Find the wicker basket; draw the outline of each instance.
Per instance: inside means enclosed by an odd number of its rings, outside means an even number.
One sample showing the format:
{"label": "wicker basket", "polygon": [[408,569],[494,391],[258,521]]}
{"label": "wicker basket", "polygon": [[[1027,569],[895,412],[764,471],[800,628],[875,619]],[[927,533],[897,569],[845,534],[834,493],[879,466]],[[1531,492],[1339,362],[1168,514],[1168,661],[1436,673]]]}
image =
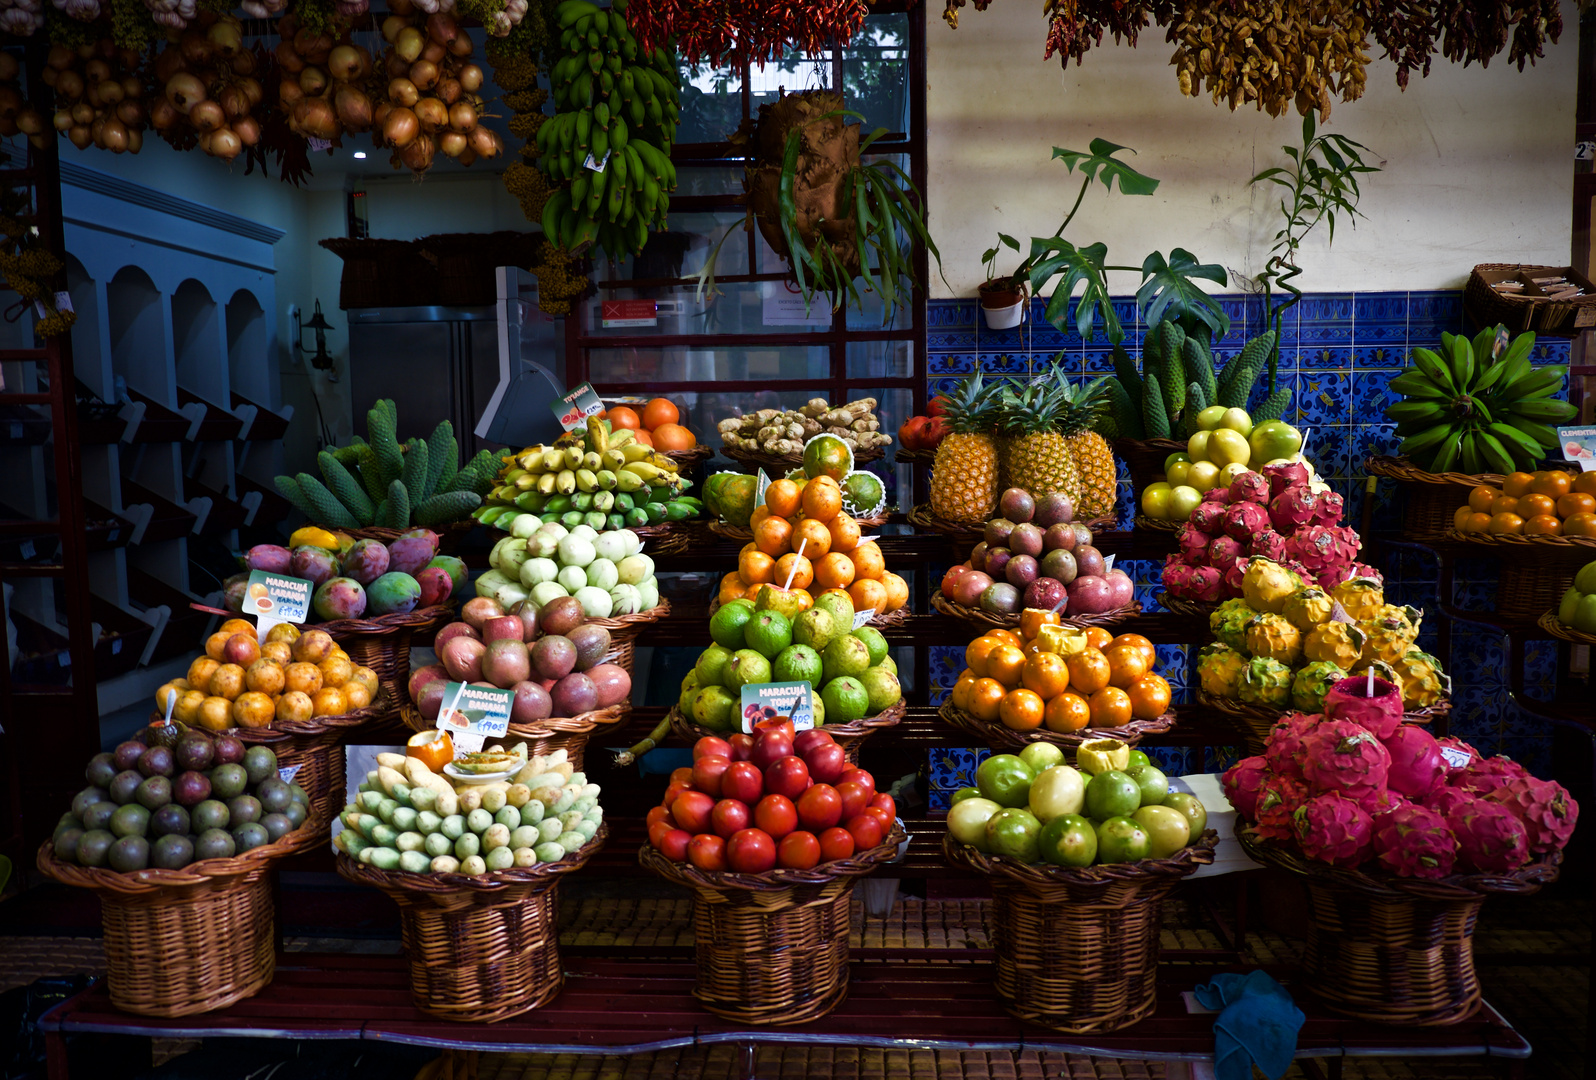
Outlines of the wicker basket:
{"label": "wicker basket", "polygon": [[1138,499],[1145,488],[1163,477],[1165,461],[1171,453],[1187,451],[1186,441],[1171,439],[1137,440],[1118,438],[1111,443],[1114,455],[1124,461],[1130,474],[1133,496]]}
{"label": "wicker basket", "polygon": [[[865,625],[875,629],[883,631],[900,627],[909,622],[913,617],[913,613],[908,604],[894,611],[878,613],[869,620]],[[711,601],[707,612],[711,617],[720,609],[722,605],[718,597]]]}
{"label": "wicker basket", "polygon": [[[1020,625],[1022,615],[993,613],[960,605],[943,595],[939,590],[931,595],[932,606],[938,611],[966,622],[981,632],[992,629],[1014,629]],[[1060,625],[1082,629],[1095,626],[1106,627],[1121,623],[1138,615],[1142,609],[1140,603],[1133,602],[1108,612],[1060,617]]]}
{"label": "wicker basket", "polygon": [[936,448],[924,449],[907,449],[900,444],[895,451],[894,464],[902,465],[906,464],[915,465],[933,465],[937,452]]}
{"label": "wicker basket", "polygon": [[1580,568],[1596,558],[1596,537],[1470,533],[1450,530],[1445,539],[1466,545],[1480,555],[1491,555],[1499,558],[1500,568],[1495,601],[1497,617],[1508,621],[1536,624],[1548,610],[1555,611]]}
{"label": "wicker basket", "polygon": [[[715,534],[724,538],[746,543],[753,540],[753,533],[751,528],[732,525],[721,520],[716,520],[709,523],[708,528]],[[873,516],[853,518],[862,530],[877,528],[887,524],[890,514],[884,511]]]}
{"label": "wicker basket", "polygon": [[1166,533],[1173,537],[1181,528],[1186,523],[1186,519],[1155,519],[1139,513],[1134,516],[1133,523],[1133,528],[1137,530]]}
{"label": "wicker basket", "polygon": [[948,537],[960,561],[968,558],[970,550],[984,539],[986,523],[972,524],[951,522],[937,516],[933,513],[929,504],[923,503],[913,507],[906,516],[907,522],[918,530],[940,533]]}
{"label": "wicker basket", "polygon": [[1528,895],[1556,880],[1562,853],[1553,853],[1508,874],[1456,875],[1436,881],[1336,867],[1306,859],[1299,852],[1259,839],[1250,828],[1238,828],[1237,837],[1249,856],[1303,879],[1308,891],[1308,928],[1300,983],[1332,1012],[1377,1024],[1436,1026],[1462,1022],[1476,1011],[1481,995],[1473,961],[1472,935],[1482,902],[1491,894]]}
{"label": "wicker basket", "polygon": [[127,874],[100,868],[87,868],[57,860],[50,840],[41,845],[37,858],[38,870],[61,883],[94,890],[100,904],[110,998],[117,1009],[141,1015],[167,1017],[189,1016],[218,1010],[258,993],[273,977],[276,940],[273,900],[268,872],[275,861],[324,841],[328,819],[313,812],[302,826],[278,840],[235,857],[197,861],[180,870],[153,869]]}
{"label": "wicker basket", "polygon": [[305,789],[315,814],[328,821],[345,803],[345,764],[343,744],[356,729],[393,715],[392,688],[384,687],[368,708],[336,716],[319,716],[302,722],[275,720],[270,728],[237,728],[230,732],[247,745],[264,745],[273,750],[280,768],[299,767],[293,781]]}
{"label": "wicker basket", "polygon": [[692,545],[694,537],[694,530],[682,527],[686,522],[663,522],[658,524],[639,526],[631,530],[644,542],[648,554],[652,557],[676,554],[688,550]]}
{"label": "wicker basket", "polygon": [[1159,606],[1173,613],[1193,617],[1200,617],[1206,621],[1209,615],[1220,606],[1218,602],[1195,601],[1174,596],[1166,591],[1158,593],[1156,599]]}
{"label": "wicker basket", "polygon": [[[802,453],[780,455],[723,446],[720,451],[723,456],[743,466],[743,471],[750,472],[762,469],[773,479],[778,479],[792,469],[803,466]],[[853,450],[855,468],[884,458],[888,443],[874,446],[867,450]]]}
{"label": "wicker basket", "polygon": [[1402,489],[1400,501],[1403,509],[1402,537],[1414,543],[1431,544],[1444,540],[1452,529],[1456,510],[1467,502],[1469,491],[1482,484],[1500,487],[1505,478],[1500,474],[1489,473],[1474,475],[1454,472],[1432,473],[1421,470],[1406,458],[1380,455],[1369,458],[1365,465],[1371,475],[1397,481]]}
{"label": "wicker basket", "polygon": [[760,875],[702,871],[689,864],[670,861],[645,843],[639,854],[639,863],[665,880],[692,889],[697,978],[693,993],[710,1013],[738,1023],[777,1026],[805,1023],[827,1015],[847,996],[851,891],[856,879],[895,858],[905,835],[897,826],[879,847],[806,870],[778,869]]}
{"label": "wicker basket", "polygon": [[[438,537],[438,554],[453,554],[458,548],[463,539],[478,523],[472,518],[465,518],[432,530]],[[375,526],[352,529],[318,525],[324,531],[343,534],[355,540],[369,539],[378,540],[386,545],[391,543],[409,530]],[[415,529],[421,526],[410,526]]]}
{"label": "wicker basket", "polygon": [[1208,830],[1196,842],[1167,859],[1077,868],[1026,864],[1007,857],[985,855],[945,834],[943,848],[947,862],[985,877],[992,890],[991,929],[997,995],[1007,1011],[1019,1019],[1069,1034],[1094,1034],[1118,1030],[1137,1023],[1153,1011],[1156,1001],[1156,974],[1163,900],[1181,878],[1212,862],[1218,833]]}
{"label": "wicker basket", "polygon": [[633,673],[637,638],[645,627],[670,615],[671,605],[667,599],[661,598],[656,606],[646,611],[610,618],[587,618],[583,624],[601,626],[610,632],[611,647],[601,659],[600,663],[611,663],[624,668],[629,674]]}
{"label": "wicker basket", "polygon": [[1045,742],[1072,750],[1087,742],[1099,739],[1115,739],[1135,747],[1145,736],[1166,733],[1176,724],[1178,716],[1172,709],[1151,720],[1133,720],[1124,726],[1111,728],[1088,727],[1072,732],[1055,732],[1044,727],[1022,732],[1010,728],[998,721],[983,720],[947,701],[939,708],[939,715],[945,722],[983,740],[993,749],[1000,752],[1010,752],[1034,743]]}
{"label": "wicker basket", "polygon": [[[575,769],[580,770],[584,767],[585,748],[590,737],[595,731],[623,724],[630,714],[630,703],[621,703],[604,709],[592,711],[568,718],[551,718],[526,724],[509,724],[505,738],[497,741],[509,744],[527,742],[528,756],[545,755],[563,749]],[[407,702],[401,710],[401,718],[407,727],[417,732],[433,730],[434,725],[428,723],[413,704]]]}
{"label": "wicker basket", "polygon": [[[1299,711],[1291,708],[1281,709],[1268,706],[1246,704],[1236,700],[1213,695],[1199,688],[1195,692],[1196,704],[1230,719],[1243,736],[1250,754],[1261,754],[1270,732],[1283,716]],[[1419,725],[1427,725],[1433,720],[1446,716],[1451,711],[1452,703],[1444,699],[1435,705],[1404,712],[1403,722]]]}
{"label": "wicker basket", "polygon": [[302,629],[323,629],[345,650],[356,665],[370,668],[389,690],[387,718],[397,717],[399,703],[409,678],[411,642],[416,634],[435,631],[453,619],[455,610],[452,601],[406,613],[385,615],[367,619],[346,619],[312,625]]}
{"label": "wicker basket", "polygon": [[413,873],[379,870],[340,853],[337,871],[350,881],[379,889],[400,907],[403,946],[409,965],[412,997],[417,1009],[438,1018],[468,1023],[493,1023],[550,1003],[562,989],[564,976],[558,952],[557,889],[560,877],[579,869],[602,847],[609,829],[603,824],[593,838],[574,855],[556,862],[480,875]]}
{"label": "wicker basket", "polygon": [[[873,732],[895,726],[901,721],[906,711],[906,702],[901,700],[881,713],[844,724],[825,724],[820,728],[842,746],[850,763],[857,764],[863,743]],[[668,716],[672,732],[690,745],[705,736],[725,737],[727,732],[715,731],[691,721],[682,714],[678,706],[673,706]]]}
{"label": "wicker basket", "polygon": [[1541,629],[1554,637],[1579,644],[1596,645],[1596,635],[1577,630],[1561,622],[1555,611],[1549,611],[1542,615],[1538,623]]}
{"label": "wicker basket", "polygon": [[[1572,337],[1596,324],[1596,287],[1571,267],[1520,264],[1480,264],[1473,268],[1464,291],[1464,310],[1473,323],[1482,327],[1504,324],[1512,331],[1534,330],[1538,333]],[[1585,295],[1558,300],[1545,296],[1531,278],[1560,275],[1582,285]],[[1515,281],[1524,287],[1515,293],[1503,293],[1492,286],[1501,281]]]}

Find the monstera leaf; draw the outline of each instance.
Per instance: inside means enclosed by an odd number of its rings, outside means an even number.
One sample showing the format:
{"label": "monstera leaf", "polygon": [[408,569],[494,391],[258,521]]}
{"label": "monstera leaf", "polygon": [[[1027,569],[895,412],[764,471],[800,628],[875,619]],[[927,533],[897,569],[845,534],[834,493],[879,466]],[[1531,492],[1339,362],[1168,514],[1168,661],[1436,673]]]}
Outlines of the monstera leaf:
{"label": "monstera leaf", "polygon": [[1159,181],[1141,174],[1125,163],[1113,157],[1116,152],[1130,148],[1099,138],[1091,140],[1089,153],[1053,147],[1053,158],[1064,162],[1070,171],[1078,170],[1089,179],[1098,178],[1112,191],[1113,182],[1117,177],[1122,194],[1150,195],[1157,189]]}
{"label": "monstera leaf", "polygon": [[1097,309],[1102,308],[1105,333],[1109,340],[1116,343],[1123,339],[1124,332],[1111,303],[1106,282],[1107,245],[1101,242],[1079,248],[1060,237],[1045,238],[1033,237],[1032,242],[1030,279],[1033,293],[1040,296],[1042,287],[1056,275],[1063,274],[1063,278],[1053,292],[1044,314],[1047,321],[1062,331],[1067,329],[1069,303],[1077,285],[1085,285],[1075,313],[1075,329],[1085,341],[1093,338]]}
{"label": "monstera leaf", "polygon": [[1229,320],[1216,300],[1198,288],[1192,279],[1201,278],[1225,285],[1228,279],[1224,268],[1216,264],[1200,264],[1191,253],[1181,248],[1174,248],[1167,262],[1161,253],[1155,251],[1147,256],[1142,266],[1143,281],[1137,292],[1138,305],[1144,325],[1155,326],[1166,318],[1173,318],[1189,328],[1193,320],[1203,323],[1211,330],[1214,338],[1221,338],[1229,329]]}

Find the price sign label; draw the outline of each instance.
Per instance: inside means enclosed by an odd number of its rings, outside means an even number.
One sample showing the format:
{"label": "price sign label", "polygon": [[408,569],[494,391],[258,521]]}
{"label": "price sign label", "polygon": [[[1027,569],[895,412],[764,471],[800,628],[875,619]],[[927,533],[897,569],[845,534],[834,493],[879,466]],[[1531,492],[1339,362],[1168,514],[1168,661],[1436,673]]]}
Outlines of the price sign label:
{"label": "price sign label", "polygon": [[501,738],[506,734],[514,697],[514,691],[455,682],[446,685],[436,727],[450,733],[452,741],[474,743],[478,749],[485,738]]}
{"label": "price sign label", "polygon": [[564,429],[568,431],[585,426],[588,417],[604,411],[604,406],[589,382],[585,383],[570,391],[557,401],[551,402],[550,406]]}
{"label": "price sign label", "polygon": [[752,734],[756,723],[766,720],[791,720],[795,731],[814,727],[811,684],[805,681],[782,683],[748,684],[741,687],[741,731]]}
{"label": "price sign label", "polygon": [[868,624],[876,615],[874,608],[867,608],[854,614],[852,629],[856,630]]}
{"label": "price sign label", "polygon": [[314,586],[309,580],[257,570],[251,572],[246,585],[243,612],[257,616],[257,635],[264,641],[271,628],[280,623],[302,624],[306,619]]}

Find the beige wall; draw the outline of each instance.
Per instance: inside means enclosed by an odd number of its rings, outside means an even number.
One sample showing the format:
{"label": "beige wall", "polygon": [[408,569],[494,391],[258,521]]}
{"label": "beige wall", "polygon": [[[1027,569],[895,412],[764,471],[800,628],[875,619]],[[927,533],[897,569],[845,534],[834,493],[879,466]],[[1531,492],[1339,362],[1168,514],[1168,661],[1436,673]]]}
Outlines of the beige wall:
{"label": "beige wall", "polygon": [[[1276,198],[1246,184],[1258,170],[1287,162],[1279,147],[1300,141],[1300,121],[1180,96],[1162,32],[1153,27],[1134,49],[1107,44],[1088,52],[1083,68],[1042,60],[1044,24],[1033,1],[1001,0],[984,13],[966,9],[956,32],[930,14],[927,53],[931,227],[951,290],[932,274],[933,296],[969,296],[981,279],[980,256],[1000,229],[1022,239],[1054,232],[1080,184],[1051,156],[1052,146],[1084,150],[1096,136],[1135,148],[1134,167],[1163,182],[1150,197],[1129,197],[1094,186],[1066,236],[1078,243],[1106,241],[1112,263],[1139,265],[1147,252],[1185,246],[1205,262],[1221,262],[1236,276],[1257,273],[1281,221]],[[1499,261],[1563,263],[1569,260],[1578,15],[1567,3],[1562,41],[1521,74],[1502,57],[1485,70],[1437,61],[1428,79],[1414,76],[1406,93],[1396,90],[1393,65],[1377,60],[1370,65],[1367,92],[1360,101],[1336,105],[1328,128],[1368,145],[1385,171],[1365,178],[1364,213],[1355,232],[1339,222],[1332,251],[1316,232],[1303,257],[1302,289],[1323,291],[1460,288],[1472,264]],[[1129,274],[1110,282],[1116,293],[1135,290]]]}

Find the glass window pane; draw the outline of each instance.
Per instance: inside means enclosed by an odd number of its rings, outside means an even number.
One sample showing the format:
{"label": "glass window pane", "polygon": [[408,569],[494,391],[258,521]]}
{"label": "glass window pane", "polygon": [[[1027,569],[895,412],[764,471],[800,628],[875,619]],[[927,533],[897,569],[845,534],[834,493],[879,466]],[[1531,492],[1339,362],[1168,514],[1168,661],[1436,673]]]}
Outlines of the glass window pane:
{"label": "glass window pane", "polygon": [[904,13],[869,16],[843,53],[843,82],[849,109],[863,115],[866,132],[883,127],[890,132],[906,133],[909,127],[908,110],[909,44],[908,15]]}
{"label": "glass window pane", "polygon": [[672,197],[710,195],[742,195],[744,186],[744,169],[741,165],[727,166],[716,164],[701,164],[691,161],[676,160],[678,187],[671,193]]}
{"label": "glass window pane", "polygon": [[797,51],[762,67],[755,65],[751,68],[749,84],[751,91],[751,115],[757,116],[759,105],[775,103],[785,93],[832,88],[832,60],[829,52],[812,56]]}
{"label": "glass window pane", "polygon": [[[829,350],[822,346],[780,345],[776,346],[732,346],[717,348],[664,347],[660,348],[592,349],[589,354],[589,378],[594,383],[752,381],[801,380],[825,379],[829,373]],[[736,400],[753,400],[746,388],[736,391]],[[798,404],[804,403],[813,393],[798,397]]]}
{"label": "glass window pane", "polygon": [[675,141],[680,144],[725,142],[743,120],[742,103],[742,83],[740,72],[730,67],[715,68],[684,63],[681,68],[680,89],[680,114]]}
{"label": "glass window pane", "polygon": [[913,342],[906,339],[890,341],[850,342],[847,346],[847,374],[850,379],[861,378],[905,378],[913,375]]}

